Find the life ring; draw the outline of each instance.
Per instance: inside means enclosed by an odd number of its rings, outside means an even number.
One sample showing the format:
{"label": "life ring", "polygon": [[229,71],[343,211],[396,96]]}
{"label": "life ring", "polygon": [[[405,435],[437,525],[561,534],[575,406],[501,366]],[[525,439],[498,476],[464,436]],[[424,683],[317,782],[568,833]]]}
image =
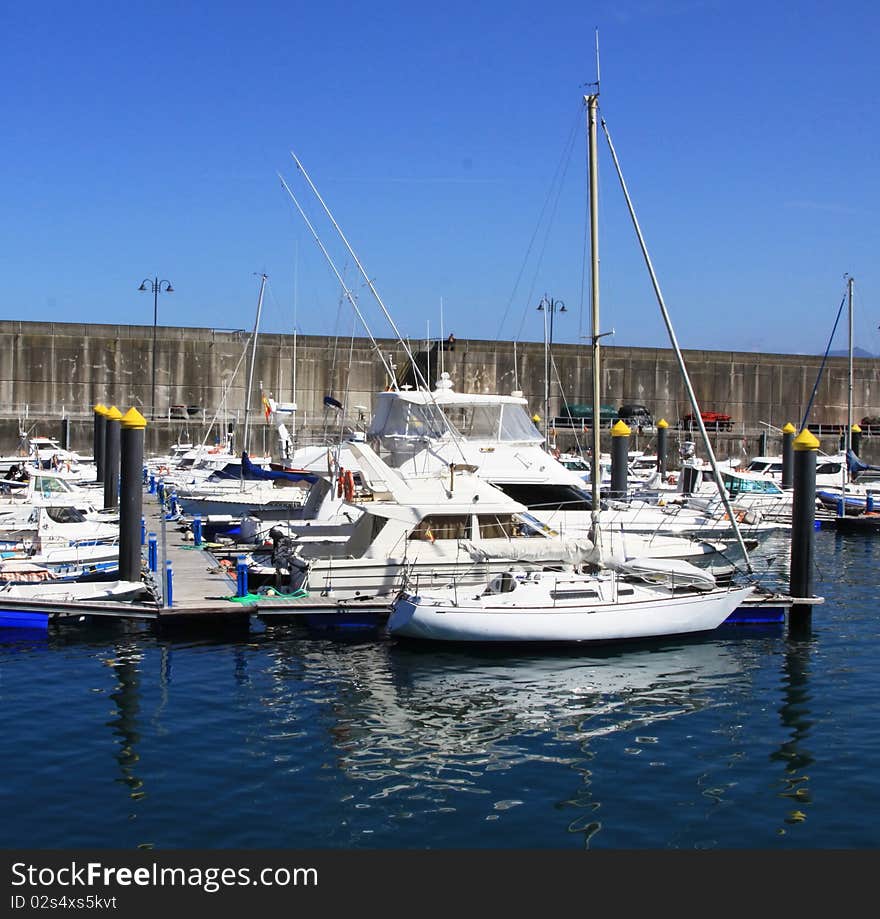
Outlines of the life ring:
{"label": "life ring", "polygon": [[676,476],[673,474],[669,474],[667,478],[667,484],[671,485],[676,484]]}
{"label": "life ring", "polygon": [[353,472],[349,469],[343,473],[343,482],[345,501],[352,502],[354,495],[354,481]]}

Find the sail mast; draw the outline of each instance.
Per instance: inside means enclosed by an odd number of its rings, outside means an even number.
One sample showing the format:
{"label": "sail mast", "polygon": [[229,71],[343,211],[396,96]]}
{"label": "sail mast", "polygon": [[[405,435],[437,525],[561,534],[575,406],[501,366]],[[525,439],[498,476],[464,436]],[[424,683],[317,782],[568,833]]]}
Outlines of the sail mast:
{"label": "sail mast", "polygon": [[845,453],[848,455],[852,448],[853,404],[853,293],[854,281],[853,277],[848,277],[848,327],[848,388],[847,423],[845,441]]}
{"label": "sail mast", "polygon": [[243,451],[249,451],[249,412],[252,392],[258,334],[265,286],[267,279],[267,274],[262,273],[252,342],[252,349],[245,405],[245,421],[243,439]]}
{"label": "sail mast", "polygon": [[588,114],[589,205],[591,256],[591,291],[592,325],[591,329],[593,405],[592,432],[591,486],[592,504],[590,537],[595,546],[599,544],[600,482],[601,475],[600,424],[601,420],[600,395],[601,376],[600,367],[599,297],[598,208],[597,125],[598,93],[584,96]]}

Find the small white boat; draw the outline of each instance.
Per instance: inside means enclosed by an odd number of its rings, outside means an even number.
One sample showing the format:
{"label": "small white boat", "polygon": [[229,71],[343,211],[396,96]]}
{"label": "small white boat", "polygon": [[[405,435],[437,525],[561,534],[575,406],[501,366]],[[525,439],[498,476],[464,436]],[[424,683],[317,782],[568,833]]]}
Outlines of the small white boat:
{"label": "small white boat", "polygon": [[401,637],[464,642],[602,642],[660,637],[710,631],[720,626],[753,592],[753,588],[714,588],[710,590],[682,590],[655,584],[631,582],[608,570],[595,575],[552,572],[508,571],[495,576],[482,592],[456,587],[403,595],[395,602],[388,624],[389,634]]}
{"label": "small white boat", "polygon": [[123,581],[111,582],[79,582],[20,584],[9,584],[0,590],[0,602],[15,599],[42,602],[82,602],[106,600],[122,600],[133,599],[147,590],[143,582]]}

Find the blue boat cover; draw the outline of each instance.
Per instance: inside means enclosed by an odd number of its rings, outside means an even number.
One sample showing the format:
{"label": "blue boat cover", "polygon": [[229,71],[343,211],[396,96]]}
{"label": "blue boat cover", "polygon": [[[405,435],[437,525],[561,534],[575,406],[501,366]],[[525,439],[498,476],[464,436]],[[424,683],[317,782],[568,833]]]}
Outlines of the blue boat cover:
{"label": "blue boat cover", "polygon": [[242,452],[242,468],[245,478],[251,480],[284,480],[294,482],[305,482],[311,484],[317,481],[320,476],[314,473],[303,470],[292,470],[288,471],[265,469],[252,463],[249,458],[247,452]]}
{"label": "blue boat cover", "polygon": [[847,464],[849,472],[854,475],[860,472],[868,470],[880,470],[880,466],[866,464],[859,459],[851,448],[847,453]]}

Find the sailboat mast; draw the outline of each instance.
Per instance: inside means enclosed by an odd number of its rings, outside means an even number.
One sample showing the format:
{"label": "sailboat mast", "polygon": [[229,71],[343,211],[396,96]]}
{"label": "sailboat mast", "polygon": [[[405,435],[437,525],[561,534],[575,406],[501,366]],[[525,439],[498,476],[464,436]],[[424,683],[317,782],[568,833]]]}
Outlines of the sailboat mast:
{"label": "sailboat mast", "polygon": [[261,314],[263,300],[264,290],[267,279],[267,275],[262,273],[255,322],[252,340],[252,348],[245,407],[245,422],[243,440],[243,450],[248,451],[249,447],[248,432],[249,434],[249,412],[252,392],[256,353],[257,340]]}
{"label": "sailboat mast", "polygon": [[849,328],[848,343],[848,391],[847,422],[845,438],[845,452],[848,454],[852,447],[853,405],[853,300],[854,278],[848,277],[848,324]]}
{"label": "sailboat mast", "polygon": [[591,255],[591,294],[592,324],[591,331],[593,408],[592,431],[591,487],[592,505],[590,537],[594,544],[598,544],[599,526],[601,463],[600,434],[601,412],[600,397],[601,375],[600,371],[599,286],[598,183],[597,148],[597,118],[598,94],[585,96],[588,114],[589,207]]}

